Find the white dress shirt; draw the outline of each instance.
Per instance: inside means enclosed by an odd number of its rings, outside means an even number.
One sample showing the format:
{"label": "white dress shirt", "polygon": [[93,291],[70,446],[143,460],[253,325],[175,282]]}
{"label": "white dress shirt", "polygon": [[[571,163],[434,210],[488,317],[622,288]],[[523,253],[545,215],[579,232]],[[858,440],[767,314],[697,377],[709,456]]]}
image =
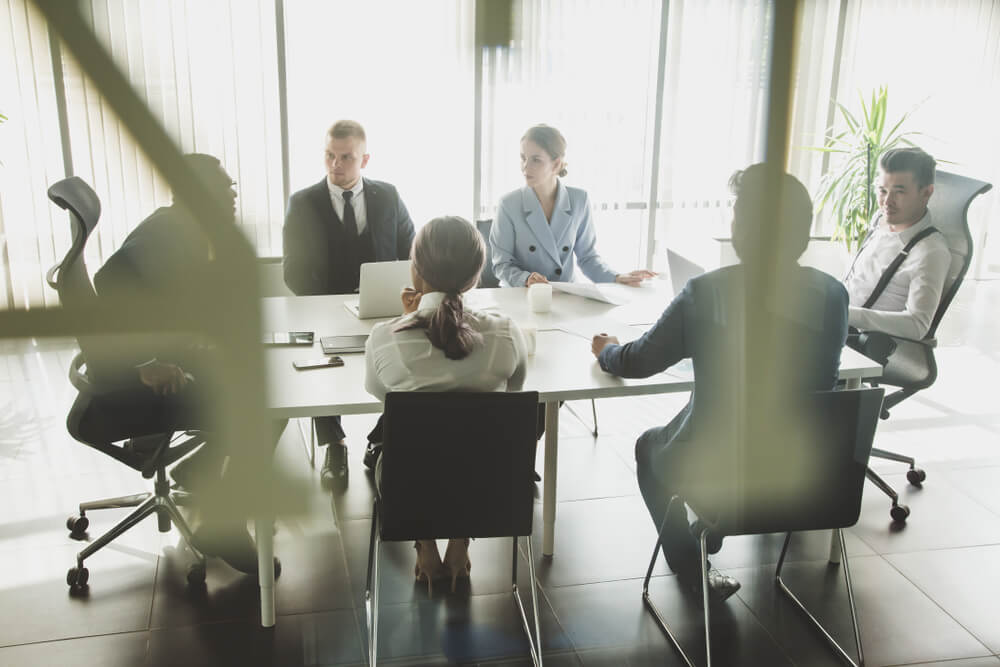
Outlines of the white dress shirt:
{"label": "white dress shirt", "polygon": [[448,359],[442,350],[432,345],[423,328],[395,331],[400,325],[412,320],[416,315],[429,316],[443,301],[444,293],[433,292],[422,295],[417,311],[374,326],[366,344],[366,390],[382,401],[388,391],[518,391],[522,388],[526,370],[526,345],[522,334],[510,317],[491,312],[465,310],[469,325],[481,334],[482,338],[469,355],[460,360]]}
{"label": "white dress shirt", "polygon": [[879,297],[870,308],[862,308],[887,267],[914,236],[933,224],[929,210],[918,222],[897,232],[892,231],[882,216],[874,233],[859,251],[845,280],[849,296],[849,324],[861,330],[876,330],[900,337],[919,340],[928,332],[943,291],[951,262],[951,254],[946,241],[940,233],[934,233],[922,239],[913,247]]}
{"label": "white dress shirt", "polygon": [[[365,230],[367,222],[365,199],[363,195],[363,179],[359,178],[357,182],[351,189],[353,193],[352,202],[352,207],[354,211],[358,234],[360,235]],[[332,183],[328,176],[327,181],[332,205],[336,214],[341,221],[343,220],[344,209],[345,205],[343,195],[344,189]]]}

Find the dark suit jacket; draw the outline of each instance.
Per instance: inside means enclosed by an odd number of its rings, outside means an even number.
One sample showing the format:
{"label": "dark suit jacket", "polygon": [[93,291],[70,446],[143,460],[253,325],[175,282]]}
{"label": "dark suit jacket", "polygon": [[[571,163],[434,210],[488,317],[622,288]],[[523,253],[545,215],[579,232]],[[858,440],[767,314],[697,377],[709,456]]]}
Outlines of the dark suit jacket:
{"label": "dark suit jacket", "polygon": [[[740,430],[741,383],[739,378],[744,362],[756,373],[778,378],[778,396],[762,398],[762,389],[769,385],[748,377],[744,388],[758,405],[782,410],[787,401],[804,392],[832,389],[836,385],[841,351],[847,334],[847,290],[832,276],[811,268],[796,267],[787,279],[789,288],[782,303],[765,307],[758,303],[744,304],[746,274],[742,264],[719,269],[691,279],[650,330],[632,343],[605,346],[599,357],[601,368],[621,377],[649,377],[688,357],[692,360],[696,386],[689,403],[660,434],[671,444],[672,466],[678,467],[678,449],[695,461],[685,470],[698,470],[700,465],[717,474],[729,467]],[[769,354],[746,357],[743,336],[746,308],[751,308],[763,331],[759,343],[770,347]],[[752,430],[756,419],[769,420],[772,411],[765,409],[746,418]],[[759,359],[781,359],[781,368],[764,367]],[[657,471],[662,467],[655,457],[652,464]]]}
{"label": "dark suit jacket", "polygon": [[[326,177],[318,183],[295,193],[289,199],[283,231],[283,268],[285,281],[290,290],[297,295],[338,294],[353,292],[356,286],[338,283],[331,267],[345,261],[347,249],[344,243],[336,242],[343,231],[332,206]],[[414,235],[413,223],[395,187],[385,182],[363,179],[367,226],[371,233],[374,246],[375,262],[408,259]]]}
{"label": "dark suit jacket", "polygon": [[[196,293],[210,276],[209,244],[199,225],[175,206],[159,208],[137,226],[94,276],[94,285],[99,297],[111,297],[141,299],[174,298]],[[155,358],[165,362],[180,363],[184,368],[188,350],[194,341],[188,336],[143,335],[118,336],[106,341],[108,349],[97,367],[92,369],[107,381],[138,380],[135,366]],[[88,353],[88,368],[93,365]]]}

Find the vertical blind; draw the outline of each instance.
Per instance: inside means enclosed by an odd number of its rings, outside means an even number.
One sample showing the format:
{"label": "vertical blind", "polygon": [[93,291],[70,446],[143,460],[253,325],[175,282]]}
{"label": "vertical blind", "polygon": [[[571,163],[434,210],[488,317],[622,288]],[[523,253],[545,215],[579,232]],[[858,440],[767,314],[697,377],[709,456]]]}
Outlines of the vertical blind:
{"label": "vertical blind", "polygon": [[484,56],[483,155],[480,217],[493,217],[500,196],[524,184],[519,165],[520,138],[528,127],[542,122],[557,127],[567,140],[567,184],[587,190],[593,207],[599,246],[604,257],[619,271],[627,271],[640,266],[639,247],[646,214],[638,206],[648,199],[659,37],[660,3],[647,0],[616,1],[612,12],[606,2],[591,0],[523,0],[516,4],[515,39],[510,48],[492,48]]}
{"label": "vertical blind", "polygon": [[290,180],[292,192],[324,179],[325,131],[338,119],[354,119],[365,127],[371,158],[362,175],[395,184],[417,227],[442,214],[470,217],[472,206],[473,85],[472,45],[473,33],[473,3],[450,0],[383,0],[379,2],[285,0]]}
{"label": "vertical blind", "polygon": [[[661,0],[624,0],[613,7],[597,0],[517,0],[512,44],[482,53],[482,130],[475,134],[474,4],[460,0],[284,1],[289,162],[281,164],[275,0],[91,0],[83,2],[84,13],[129,80],[183,150],[216,154],[238,183],[239,222],[261,255],[280,254],[284,168],[294,191],[323,178],[323,133],[336,118],[355,118],[367,127],[372,158],[364,174],[396,184],[418,225],[439,214],[492,218],[499,196],[523,184],[518,163],[519,139],[526,128],[541,121],[558,127],[568,139],[568,182],[591,193],[601,252],[620,271],[644,264],[643,246],[654,243],[654,268],[662,268],[666,244],[726,231],[730,215],[729,174],[762,158],[771,4],[768,0],[670,0],[665,34],[661,34]],[[924,133],[919,142],[955,171],[1000,184],[1000,166],[994,147],[1000,144],[1000,9],[996,0],[815,0],[803,3],[794,83],[789,168],[814,191],[827,160],[804,147],[822,144],[832,97],[851,104],[858,92],[889,84],[891,116],[918,106],[909,126]],[[46,200],[46,188],[64,175],[64,160],[99,192],[105,211],[87,256],[92,272],[154,207],[169,203],[169,191],[99,94],[68,55],[62,52],[69,152],[62,149],[49,33],[44,22],[27,0],[0,0],[0,112],[10,117],[0,130],[0,308],[44,307],[57,302],[43,276],[70,244],[65,215]],[[987,221],[1000,218],[995,189],[972,211],[979,263],[1000,265],[1000,243],[988,237]],[[655,116],[661,40],[665,45],[662,114]],[[659,162],[652,164],[656,124],[660,126]],[[475,183],[473,157],[480,146],[479,183]],[[652,240],[645,238],[651,214],[657,216]],[[472,211],[475,187],[481,208]]]}

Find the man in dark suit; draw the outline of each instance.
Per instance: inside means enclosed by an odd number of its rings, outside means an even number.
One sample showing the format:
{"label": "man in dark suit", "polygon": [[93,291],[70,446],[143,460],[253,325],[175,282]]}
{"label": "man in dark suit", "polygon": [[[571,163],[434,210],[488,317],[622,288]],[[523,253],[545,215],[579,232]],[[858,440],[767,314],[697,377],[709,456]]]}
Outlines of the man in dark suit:
{"label": "man in dark suit", "polygon": [[[674,494],[705,507],[731,507],[733,495],[741,486],[740,468],[747,459],[782,461],[780,438],[759,437],[761,433],[778,432],[790,401],[804,392],[833,389],[837,380],[840,354],[847,334],[847,291],[834,277],[796,263],[808,243],[813,208],[806,188],[797,180],[759,163],[735,174],[729,184],[736,195],[732,226],[733,246],[742,262],[691,279],[650,330],[637,340],[622,345],[612,336],[597,334],[591,347],[603,370],[620,377],[648,377],[686,358],[692,359],[696,384],[688,404],[665,426],[650,428],[638,438],[635,451],[639,487],[656,529],[664,525],[662,545],[669,566],[684,584],[700,588],[701,566],[698,545],[689,530],[684,503],[669,503]],[[708,580],[715,599],[723,600],[739,590],[739,581],[711,568]]]}
{"label": "man in dark suit", "polygon": [[[215,385],[214,354],[196,338],[180,335],[131,335],[99,340],[97,354],[88,354],[88,374],[110,390],[94,397],[83,413],[79,429],[85,440],[115,441],[140,435],[193,429],[213,431]],[[99,298],[126,298],[152,300],[194,296],[211,277],[213,252],[209,239],[187,210],[176,200],[171,206],[158,208],[132,231],[94,276],[94,284]],[[256,548],[243,522],[221,516],[220,509],[207,503],[201,506],[201,524],[194,533],[193,544],[207,555],[221,557],[238,570],[249,573],[257,572]],[[209,438],[205,445],[175,467],[170,473],[183,487],[196,492],[230,482],[225,473],[228,448]],[[215,157],[202,154],[185,155],[187,164],[218,199],[232,203],[232,217],[222,222],[235,223],[235,184]],[[276,423],[275,444],[286,423]]]}
{"label": "man in dark suit", "polygon": [[[413,223],[395,187],[388,183],[362,178],[361,171],[367,164],[370,157],[366,150],[366,135],[361,125],[355,121],[340,120],[327,131],[325,153],[326,177],[318,183],[295,193],[289,199],[283,232],[283,266],[285,283],[296,295],[349,294],[358,291],[361,263],[408,259],[414,235]],[[348,467],[345,437],[339,416],[313,419],[318,443],[328,447],[320,478],[325,484],[346,481]],[[366,464],[373,460],[371,441],[365,459]]]}

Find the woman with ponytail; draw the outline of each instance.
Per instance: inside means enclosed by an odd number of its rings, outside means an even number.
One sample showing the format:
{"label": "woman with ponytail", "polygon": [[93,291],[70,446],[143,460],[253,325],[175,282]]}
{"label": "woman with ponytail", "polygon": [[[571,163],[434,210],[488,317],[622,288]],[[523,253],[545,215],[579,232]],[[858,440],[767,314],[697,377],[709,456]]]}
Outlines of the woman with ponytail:
{"label": "woman with ponytail", "polygon": [[[390,391],[516,391],[522,388],[526,367],[526,348],[522,334],[512,320],[503,315],[466,309],[462,295],[476,285],[485,259],[484,243],[477,229],[462,217],[436,217],[418,231],[411,251],[413,288],[405,288],[401,296],[405,313],[396,319],[378,324],[373,328],[366,345],[366,390],[381,400]],[[443,561],[434,540],[417,540],[416,578],[427,581],[429,590],[433,579],[451,577],[453,591],[456,578],[469,574],[468,539],[450,539]],[[380,479],[380,460],[376,467],[376,480]]]}

